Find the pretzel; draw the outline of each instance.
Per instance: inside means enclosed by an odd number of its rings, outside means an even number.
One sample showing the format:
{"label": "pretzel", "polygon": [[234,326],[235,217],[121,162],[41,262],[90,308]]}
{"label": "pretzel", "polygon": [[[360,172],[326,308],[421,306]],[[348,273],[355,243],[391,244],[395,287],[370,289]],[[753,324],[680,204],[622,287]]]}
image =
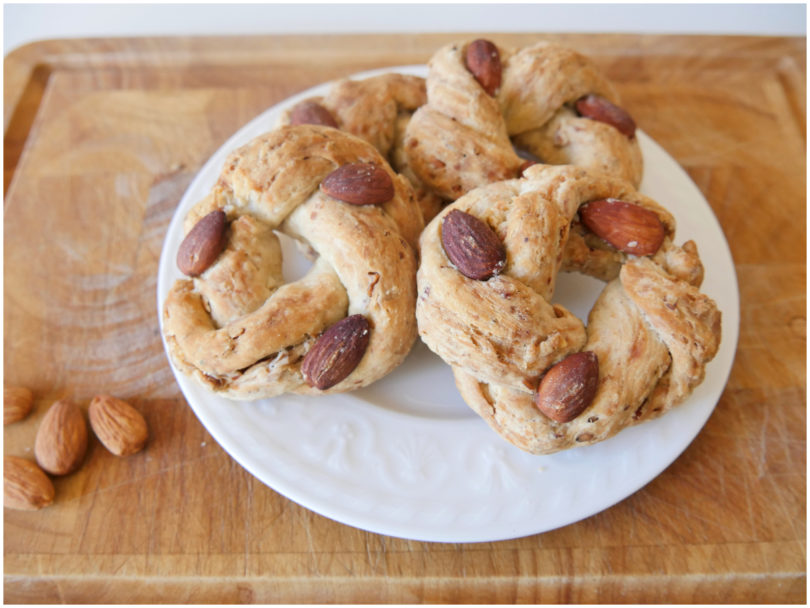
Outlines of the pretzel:
{"label": "pretzel", "polygon": [[[604,440],[628,426],[657,416],[683,401],[703,379],[705,367],[719,348],[721,314],[712,300],[698,290],[704,271],[694,241],[674,245],[675,220],[660,204],[636,191],[628,182],[572,166],[533,165],[520,178],[498,182],[473,190],[443,210],[422,232],[416,313],[421,340],[453,368],[456,384],[466,403],[506,440],[531,453],[544,454]],[[597,276],[608,282],[590,312],[587,326],[552,298],[560,269]],[[612,253],[611,263],[604,263],[603,252]],[[570,239],[579,240],[574,248],[567,246]]]}
{"label": "pretzel", "polygon": [[282,112],[278,122],[279,126],[301,124],[318,124],[335,127],[368,141],[387,159],[395,171],[405,176],[413,187],[425,221],[429,221],[441,209],[443,201],[420,181],[410,168],[404,149],[404,136],[406,127],[414,111],[426,102],[425,79],[417,76],[395,73],[386,73],[360,80],[342,79],[332,85],[325,96],[317,96],[304,99]]}
{"label": "pretzel", "polygon": [[[305,125],[281,128],[256,138],[229,155],[214,189],[191,209],[186,218],[185,237],[178,251],[178,267],[190,277],[175,281],[164,303],[163,329],[171,358],[177,368],[213,391],[233,399],[256,399],[285,393],[318,394],[341,392],[363,387],[385,375],[405,358],[415,339],[415,243],[423,224],[408,181],[394,172],[370,143],[329,127]],[[281,251],[277,231],[306,244],[318,256],[311,269],[302,279],[286,284],[281,271]]]}
{"label": "pretzel", "polygon": [[638,187],[642,177],[642,157],[632,118],[618,106],[619,98],[614,88],[584,55],[554,43],[543,42],[515,51],[499,47],[487,40],[480,39],[467,43],[448,44],[430,58],[427,82],[427,103],[415,112],[406,130],[405,147],[413,171],[420,180],[445,200],[455,200],[472,189],[496,181],[515,178],[532,162],[551,164],[572,164],[625,179]]}

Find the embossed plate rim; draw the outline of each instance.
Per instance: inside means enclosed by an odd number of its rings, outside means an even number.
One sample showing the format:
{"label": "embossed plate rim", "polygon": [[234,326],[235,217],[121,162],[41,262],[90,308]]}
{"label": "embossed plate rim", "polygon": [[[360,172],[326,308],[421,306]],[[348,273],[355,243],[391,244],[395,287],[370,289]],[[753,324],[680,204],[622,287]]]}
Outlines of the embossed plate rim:
{"label": "embossed plate rim", "polygon": [[[215,440],[250,473],[271,488],[304,507],[339,522],[376,533],[415,540],[439,542],[483,542],[510,539],[548,531],[584,519],[616,504],[654,479],[682,453],[704,426],[722,393],[733,363],[739,331],[739,295],[733,260],[721,228],[705,198],[678,163],[643,132],[638,133],[645,161],[645,177],[640,189],[655,198],[659,191],[677,202],[668,206],[678,222],[678,241],[694,238],[707,265],[704,290],[716,300],[723,313],[723,337],[717,357],[708,365],[706,379],[685,402],[661,418],[625,430],[605,442],[546,456],[531,456],[506,443],[464,406],[448,417],[424,417],[373,405],[362,392],[313,398],[290,395],[254,402],[236,402],[211,394],[173,368],[176,380],[193,411]],[[274,126],[280,112],[302,99],[324,94],[332,83],[323,83],[276,104],[243,126],[212,155],[189,186],[171,220],[159,262],[157,305],[162,330],[162,305],[171,283],[180,276],[173,263],[186,211],[213,185],[228,152]],[[419,342],[403,366],[373,386],[400,381],[411,359],[445,374],[443,382],[453,382],[449,369]],[[367,71],[349,76],[356,80],[391,71],[425,76],[426,66],[404,66]]]}

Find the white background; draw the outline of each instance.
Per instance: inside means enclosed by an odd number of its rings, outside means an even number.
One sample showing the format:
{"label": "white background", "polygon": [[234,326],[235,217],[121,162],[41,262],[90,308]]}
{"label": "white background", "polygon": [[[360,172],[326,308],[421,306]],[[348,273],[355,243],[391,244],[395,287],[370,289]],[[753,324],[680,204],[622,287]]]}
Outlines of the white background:
{"label": "white background", "polygon": [[461,3],[449,4],[418,3],[414,4],[266,4],[25,4],[4,4],[4,54],[23,44],[41,39],[146,35],[216,35],[294,33],[428,32],[590,32],[782,35],[806,36],[806,4],[609,4],[559,4],[537,3],[498,4]]}

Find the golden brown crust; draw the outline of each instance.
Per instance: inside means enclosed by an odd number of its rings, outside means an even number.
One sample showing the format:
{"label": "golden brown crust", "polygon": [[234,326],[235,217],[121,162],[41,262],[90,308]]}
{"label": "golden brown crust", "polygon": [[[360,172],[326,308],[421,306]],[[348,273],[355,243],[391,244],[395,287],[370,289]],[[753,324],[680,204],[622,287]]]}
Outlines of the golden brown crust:
{"label": "golden brown crust", "polygon": [[427,85],[428,102],[415,112],[406,130],[405,147],[412,169],[419,179],[445,199],[454,200],[473,189],[484,184],[516,177],[518,169],[523,163],[512,148],[498,101],[484,90],[465,66],[466,44],[449,44],[440,49],[430,58]]}
{"label": "golden brown crust", "polygon": [[[453,368],[456,383],[465,401],[507,440],[532,453],[549,453],[606,439],[628,426],[661,414],[685,399],[702,380],[705,366],[716,354],[720,339],[720,314],[713,301],[698,290],[703,268],[692,241],[681,247],[674,244],[675,223],[671,215],[653,200],[635,191],[627,182],[569,166],[538,165],[530,168],[524,177],[475,189],[451,205],[427,226],[421,237],[421,263],[417,275],[418,295],[416,312],[421,339]],[[576,222],[578,208],[587,201],[615,197],[652,210],[667,229],[661,249],[654,256],[638,257],[622,253],[605,244],[595,250],[586,244],[596,238]],[[599,360],[599,388],[591,405],[571,422],[561,423],[549,419],[534,406],[534,393],[539,380],[552,364],[577,351],[593,351]],[[508,255],[503,273],[484,282],[466,278],[451,265],[441,244],[441,220],[453,209],[463,210],[485,221],[500,236]],[[585,272],[608,282],[589,315],[587,328],[561,306],[550,304],[558,270]]]}
{"label": "golden brown crust", "polygon": [[[425,221],[429,221],[441,208],[442,200],[419,180],[410,168],[403,146],[405,129],[412,115],[426,100],[425,79],[417,76],[395,73],[387,73],[359,80],[345,79],[337,81],[327,92],[325,96],[303,100],[316,102],[331,114],[339,129],[359,137],[372,144],[388,161],[394,170],[407,178],[411,184]],[[288,108],[279,118],[279,126],[290,125],[292,108]]]}
{"label": "golden brown crust", "polygon": [[406,130],[405,147],[411,166],[419,179],[446,199],[455,200],[472,189],[494,181],[516,178],[524,160],[514,151],[517,147],[541,159],[545,164],[572,164],[623,178],[638,186],[642,175],[642,157],[637,139],[627,137],[610,125],[578,116],[572,109],[574,101],[592,92],[618,104],[618,94],[587,58],[572,50],[553,43],[541,42],[517,51],[499,47],[502,69],[502,84],[494,97],[486,92],[466,67],[465,56],[468,43],[451,44],[441,48],[431,57],[427,82],[428,102],[415,112]]}
{"label": "golden brown crust", "polygon": [[[416,336],[414,313],[416,256],[412,245],[421,229],[421,216],[407,181],[394,173],[375,149],[366,142],[332,128],[306,125],[282,128],[259,137],[229,155],[215,190],[190,211],[187,228],[213,208],[222,208],[230,223],[227,247],[214,264],[194,280],[178,280],[171,290],[164,305],[164,331],[172,359],[178,368],[202,382],[207,387],[234,399],[255,399],[285,392],[322,393],[306,384],[300,372],[301,360],[318,334],[347,315],[362,313],[373,327],[367,351],[352,373],[328,392],[340,392],[367,385],[391,371],[407,354]],[[368,161],[386,170],[394,183],[395,197],[382,205],[350,205],[326,195],[318,187],[324,177],[343,164]],[[287,284],[282,277],[278,242],[273,230],[284,233],[311,248],[318,256],[307,276]]]}

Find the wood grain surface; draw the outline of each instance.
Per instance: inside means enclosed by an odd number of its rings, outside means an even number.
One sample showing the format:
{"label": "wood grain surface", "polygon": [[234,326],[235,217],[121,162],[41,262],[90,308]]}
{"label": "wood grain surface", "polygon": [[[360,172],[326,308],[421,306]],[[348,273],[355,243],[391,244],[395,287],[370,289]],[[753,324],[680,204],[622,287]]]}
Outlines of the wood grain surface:
{"label": "wood grain surface", "polygon": [[10,603],[268,602],[299,603],[574,603],[804,603],[806,599],[806,241],[805,42],[804,38],[562,35],[486,35],[500,44],[520,46],[551,37],[590,55],[616,84],[636,122],[683,166],[712,205],[729,241],[742,293],[739,348],[728,385],[703,432],[663,474],[618,505],[578,523],[540,535],[493,543],[447,544],[410,541],[374,534],[333,522],[291,502],[251,476],[214,442],[182,398],[162,349],[156,310],[156,273],[164,234],[180,197],[202,164],[240,126],[273,104],[312,85],[367,69],[425,62],[440,44],[479,35],[428,35],[171,38],[46,41],[15,50],[4,61],[4,383],[30,387],[36,395],[33,415],[4,429],[4,454],[30,457],[38,423],[53,400],[69,395],[84,408],[101,391],[126,399],[145,415],[152,433],[145,451],[125,459],[112,456],[93,437],[82,469],[55,480],[56,503],[36,513],[4,509],[4,599]]}

